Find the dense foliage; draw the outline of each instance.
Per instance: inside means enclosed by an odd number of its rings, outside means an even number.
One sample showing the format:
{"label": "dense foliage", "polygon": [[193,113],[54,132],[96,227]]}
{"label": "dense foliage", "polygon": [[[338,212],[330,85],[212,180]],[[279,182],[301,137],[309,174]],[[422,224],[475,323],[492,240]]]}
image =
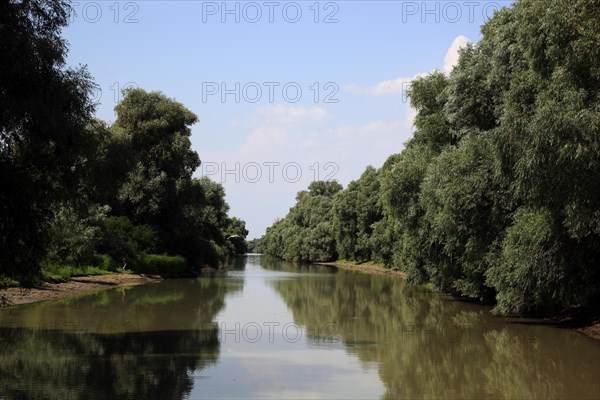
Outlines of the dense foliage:
{"label": "dense foliage", "polygon": [[[196,115],[179,103],[158,92],[148,93],[141,89],[129,90],[115,109],[118,118],[111,126],[92,118],[96,107],[91,100],[94,84],[85,68],[71,69],[66,67],[67,43],[60,37],[61,28],[68,24],[69,2],[61,0],[11,0],[0,5],[0,173],[0,274],[30,281],[39,273],[41,264],[51,270],[66,265],[78,266],[96,264],[117,266],[121,264],[161,272],[160,264],[171,270],[183,263],[192,268],[218,264],[230,255],[245,252],[245,222],[229,217],[223,186],[205,178],[197,180],[191,176],[200,163],[198,154],[190,148],[190,128],[197,120]],[[98,253],[110,255],[114,262],[99,261]],[[145,253],[158,253],[162,256],[149,257]]]}
{"label": "dense foliage", "polygon": [[300,191],[296,197],[297,203],[290,211],[286,218],[275,222],[267,231],[267,239],[262,244],[262,249],[265,253],[289,260],[331,261],[337,258],[336,242],[333,235],[332,210],[334,195],[342,190],[341,185],[334,181],[317,181],[310,184],[307,191]]}
{"label": "dense foliage", "polygon": [[[574,305],[597,305],[600,298],[600,51],[600,2],[576,1],[569,4],[534,0],[522,0],[496,13],[482,28],[482,41],[462,49],[457,67],[447,76],[439,72],[414,80],[410,93],[411,105],[417,110],[414,135],[400,154],[392,155],[378,172],[369,167],[361,178],[327,201],[333,205],[331,213],[307,204],[302,195],[288,216],[269,229],[262,242],[266,253],[289,259],[316,260],[343,258],[380,261],[406,270],[412,283],[431,282],[436,288],[462,296],[496,301],[496,311],[503,314],[522,314]],[[306,228],[303,222],[315,219],[332,233],[327,239]],[[324,245],[333,251],[321,252]]]}

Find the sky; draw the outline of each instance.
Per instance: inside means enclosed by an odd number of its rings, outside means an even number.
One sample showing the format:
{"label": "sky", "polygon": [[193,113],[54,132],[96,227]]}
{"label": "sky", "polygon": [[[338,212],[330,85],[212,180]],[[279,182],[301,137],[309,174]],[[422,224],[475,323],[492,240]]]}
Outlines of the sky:
{"label": "sky", "polygon": [[260,237],[276,219],[284,217],[295,202],[296,193],[306,188],[314,180],[335,179],[344,186],[358,178],[369,164],[379,168],[390,155],[401,151],[412,134],[414,113],[405,96],[411,80],[437,70],[449,73],[457,61],[460,47],[480,39],[480,26],[502,7],[510,5],[509,1],[313,1],[114,1],[72,1],[71,23],[62,33],[69,43],[69,66],[86,65],[99,87],[94,97],[98,104],[97,117],[108,122],[115,121],[114,107],[121,97],[122,88],[137,87],[150,91],[159,91],[183,104],[200,118],[192,128],[191,143],[203,163],[194,176],[208,176],[224,185],[231,215],[246,220],[250,238]]}

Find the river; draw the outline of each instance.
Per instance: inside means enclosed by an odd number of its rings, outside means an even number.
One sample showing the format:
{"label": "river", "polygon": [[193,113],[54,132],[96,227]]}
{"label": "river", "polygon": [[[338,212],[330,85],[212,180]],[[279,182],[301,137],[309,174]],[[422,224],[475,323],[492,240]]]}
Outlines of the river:
{"label": "river", "polygon": [[185,280],[170,280],[143,286],[110,289],[82,296],[0,309],[0,399],[201,399],[208,398],[305,399],[488,398],[533,399],[600,398],[600,343],[576,333],[528,320],[506,320],[491,316],[487,306],[463,302],[405,284],[401,278],[366,274],[324,266],[290,264],[265,257],[251,255],[210,276]]}

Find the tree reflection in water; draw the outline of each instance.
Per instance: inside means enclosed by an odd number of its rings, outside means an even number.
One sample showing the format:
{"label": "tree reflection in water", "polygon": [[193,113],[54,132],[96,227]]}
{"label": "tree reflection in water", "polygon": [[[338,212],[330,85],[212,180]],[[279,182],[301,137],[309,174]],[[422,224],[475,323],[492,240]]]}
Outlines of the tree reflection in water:
{"label": "tree reflection in water", "polygon": [[[382,397],[387,399],[414,398],[593,398],[600,394],[600,387],[598,382],[600,349],[585,342],[590,340],[567,331],[536,324],[510,323],[489,314],[489,308],[459,301],[421,289],[409,287],[400,279],[388,276],[363,274],[345,270],[327,274],[308,274],[300,279],[280,279],[269,281],[292,311],[295,322],[304,325],[309,334],[329,325],[348,353],[356,355],[366,368],[376,365],[387,392]],[[265,258],[260,263],[266,269],[292,272],[301,270],[331,272],[327,267],[301,266]],[[323,333],[310,339],[325,344]],[[331,345],[339,346],[333,339]]]}
{"label": "tree reflection in water", "polygon": [[194,383],[193,373],[215,363],[219,356],[218,328],[213,319],[223,307],[226,292],[240,289],[234,285],[227,285],[224,279],[207,277],[194,280],[168,281],[159,284],[127,288],[125,297],[120,288],[80,297],[18,307],[0,311],[0,394],[7,398],[105,399],[180,399],[189,393]]}

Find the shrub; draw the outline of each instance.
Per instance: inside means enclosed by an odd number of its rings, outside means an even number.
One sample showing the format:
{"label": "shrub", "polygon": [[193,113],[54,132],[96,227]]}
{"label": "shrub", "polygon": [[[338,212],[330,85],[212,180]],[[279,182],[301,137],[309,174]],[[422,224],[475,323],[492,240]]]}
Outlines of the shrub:
{"label": "shrub", "polygon": [[105,254],[102,254],[94,256],[94,266],[95,266],[103,270],[112,271],[117,271],[120,266],[118,262],[113,258],[109,255]]}
{"label": "shrub", "polygon": [[131,263],[130,267],[134,272],[141,273],[150,273],[171,276],[177,276],[186,275],[189,271],[188,264],[184,257],[178,256],[161,255],[153,254],[141,254],[139,258]]}
{"label": "shrub", "polygon": [[148,225],[135,225],[125,216],[112,216],[105,219],[99,250],[108,254],[117,259],[124,257],[135,258],[138,253],[145,252],[151,252],[156,250],[159,242],[158,234],[155,228]]}

